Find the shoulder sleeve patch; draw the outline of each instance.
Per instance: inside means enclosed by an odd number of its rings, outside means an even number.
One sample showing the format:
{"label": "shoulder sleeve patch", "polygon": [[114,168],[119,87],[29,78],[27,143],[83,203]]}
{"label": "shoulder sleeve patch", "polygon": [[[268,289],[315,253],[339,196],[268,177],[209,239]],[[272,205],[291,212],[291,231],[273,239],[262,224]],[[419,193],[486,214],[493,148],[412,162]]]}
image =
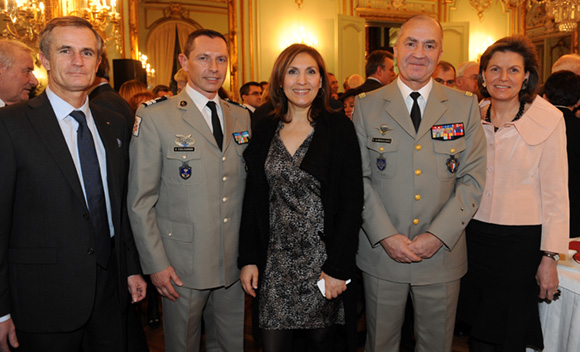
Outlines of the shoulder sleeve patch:
{"label": "shoulder sleeve patch", "polygon": [[142,119],[140,116],[135,116],[135,120],[132,133],[133,136],[137,137],[139,136],[139,132],[140,126]]}

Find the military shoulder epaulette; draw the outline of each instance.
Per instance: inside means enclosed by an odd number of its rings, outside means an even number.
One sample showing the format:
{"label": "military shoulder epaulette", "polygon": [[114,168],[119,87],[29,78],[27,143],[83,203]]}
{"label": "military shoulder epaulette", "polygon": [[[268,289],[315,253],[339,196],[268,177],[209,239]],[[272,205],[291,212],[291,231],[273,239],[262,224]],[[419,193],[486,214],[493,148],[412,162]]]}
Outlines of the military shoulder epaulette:
{"label": "military shoulder epaulette", "polygon": [[246,109],[248,108],[243,105],[237,102],[233,101],[229,99],[226,99],[225,101],[230,104]]}
{"label": "military shoulder epaulette", "polygon": [[160,102],[168,99],[167,96],[162,96],[142,103],[143,106],[146,107],[147,107]]}
{"label": "military shoulder epaulette", "polygon": [[361,99],[366,97],[366,93],[364,92],[363,92],[358,95],[359,99],[360,97]]}
{"label": "military shoulder epaulette", "polygon": [[468,96],[472,96],[473,94],[473,93],[469,91],[465,91],[465,95]]}

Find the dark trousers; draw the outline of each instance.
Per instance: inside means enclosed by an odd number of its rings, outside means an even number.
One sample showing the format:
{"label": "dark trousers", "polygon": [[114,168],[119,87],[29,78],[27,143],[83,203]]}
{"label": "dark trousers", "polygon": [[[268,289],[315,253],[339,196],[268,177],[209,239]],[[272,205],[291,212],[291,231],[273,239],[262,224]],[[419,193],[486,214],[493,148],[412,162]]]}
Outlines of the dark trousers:
{"label": "dark trousers", "polygon": [[15,351],[24,352],[119,352],[126,350],[126,341],[123,336],[126,329],[126,316],[121,311],[118,295],[118,281],[117,262],[114,254],[113,254],[106,270],[97,265],[97,280],[94,305],[92,313],[88,320],[83,326],[76,330],[68,332],[50,333],[35,333],[20,331],[16,325],[17,335],[20,345]]}

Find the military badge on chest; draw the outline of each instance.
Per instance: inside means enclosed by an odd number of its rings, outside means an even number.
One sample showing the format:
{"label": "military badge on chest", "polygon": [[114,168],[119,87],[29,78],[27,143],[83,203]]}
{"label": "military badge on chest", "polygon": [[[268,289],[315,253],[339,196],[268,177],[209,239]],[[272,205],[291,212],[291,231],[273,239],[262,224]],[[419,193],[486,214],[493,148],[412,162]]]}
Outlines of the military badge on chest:
{"label": "military badge on chest", "polygon": [[[188,136],[178,134],[176,137],[175,143],[178,147],[174,147],[174,152],[195,152],[195,147],[192,146],[195,144],[195,140],[190,133]],[[192,168],[189,166],[187,161],[183,161],[181,166],[179,170],[180,177],[185,180],[190,179],[192,172]],[[184,153],[183,157],[186,158],[186,156]]]}
{"label": "military badge on chest", "polygon": [[459,161],[456,159],[454,155],[449,155],[451,156],[447,159],[446,164],[447,168],[450,173],[454,173],[456,172],[459,165]]}
{"label": "military badge on chest", "polygon": [[[382,123],[377,129],[380,133],[382,137],[383,138],[374,138],[371,140],[375,143],[391,143],[392,139],[383,137],[391,130],[389,126],[385,123]],[[376,160],[376,165],[379,171],[384,171],[387,165],[386,159],[385,158],[382,152],[384,151],[384,147],[381,146],[379,149],[380,153]]]}

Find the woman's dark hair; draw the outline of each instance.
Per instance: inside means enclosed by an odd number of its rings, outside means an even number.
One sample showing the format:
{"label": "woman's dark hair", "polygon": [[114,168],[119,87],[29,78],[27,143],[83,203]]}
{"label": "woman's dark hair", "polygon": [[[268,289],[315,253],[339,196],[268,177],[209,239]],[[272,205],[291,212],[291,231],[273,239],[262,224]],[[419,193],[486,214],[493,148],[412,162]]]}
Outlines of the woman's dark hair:
{"label": "woman's dark hair", "polygon": [[290,122],[288,115],[287,117],[288,107],[288,100],[283,90],[284,80],[288,68],[297,55],[304,53],[308,54],[316,61],[320,75],[322,84],[310,108],[309,114],[309,118],[313,123],[323,110],[331,111],[329,106],[330,98],[330,92],[326,69],[323,58],[317,50],[304,44],[293,44],[284,50],[278,57],[273,67],[268,88],[269,98],[272,103],[274,108],[273,113],[275,117],[285,122]]}
{"label": "woman's dark hair", "polygon": [[547,99],[551,104],[569,107],[575,106],[580,98],[580,76],[570,71],[559,71],[551,74],[548,78],[544,86],[544,93]]}
{"label": "woman's dark hair", "polygon": [[533,101],[536,95],[539,82],[539,63],[535,47],[531,41],[526,36],[520,35],[515,35],[500,39],[486,49],[481,58],[478,80],[478,85],[480,92],[484,98],[490,98],[489,92],[483,85],[483,78],[482,74],[487,68],[490,58],[497,52],[513,52],[521,55],[524,61],[524,71],[530,73],[526,84],[523,85],[519,93],[519,101],[529,103]]}

